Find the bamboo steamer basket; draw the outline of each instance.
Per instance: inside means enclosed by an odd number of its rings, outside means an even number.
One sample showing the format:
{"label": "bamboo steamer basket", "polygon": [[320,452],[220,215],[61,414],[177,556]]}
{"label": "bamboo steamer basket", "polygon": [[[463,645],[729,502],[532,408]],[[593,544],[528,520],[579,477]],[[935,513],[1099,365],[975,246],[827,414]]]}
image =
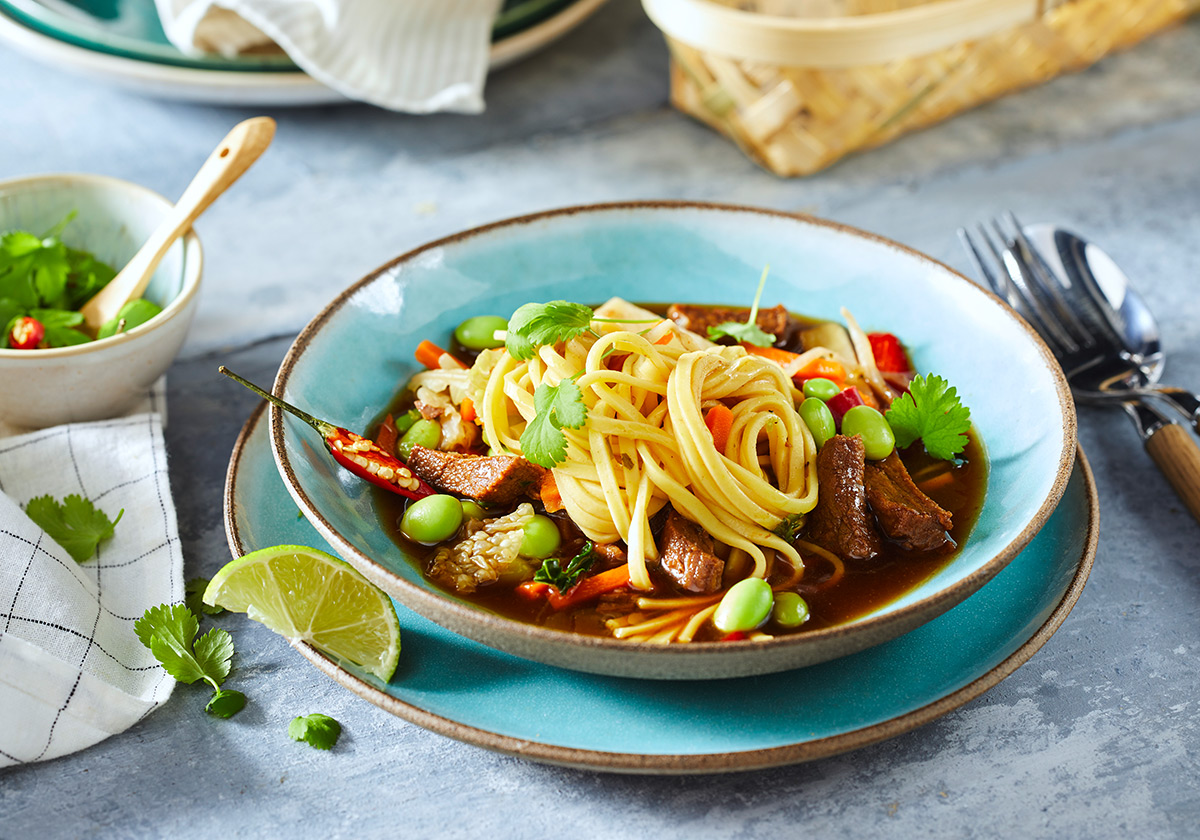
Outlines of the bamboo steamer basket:
{"label": "bamboo steamer basket", "polygon": [[665,34],[671,55],[671,98],[675,106],[730,137],[751,158],[770,171],[786,176],[814,173],[857,149],[872,147],[1009,92],[1091,65],[1108,53],[1133,44],[1200,9],[1200,0],[641,0],[649,16]]}

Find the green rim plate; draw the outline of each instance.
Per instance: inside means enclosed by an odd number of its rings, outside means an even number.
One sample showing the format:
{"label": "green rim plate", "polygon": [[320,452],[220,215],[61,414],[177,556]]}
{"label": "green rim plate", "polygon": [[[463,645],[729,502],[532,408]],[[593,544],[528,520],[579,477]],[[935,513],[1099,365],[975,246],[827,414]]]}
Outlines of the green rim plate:
{"label": "green rim plate", "polygon": [[[1062,500],[1037,536],[996,578],[961,604],[910,633],[848,657],[797,670],[736,680],[660,681],[607,677],[564,670],[512,657],[452,633],[396,603],[404,644],[399,667],[390,684],[341,665],[301,642],[296,648],[320,671],[373,704],[429,730],[482,747],[538,761],[608,771],[651,773],[702,773],[753,769],[807,761],[860,747],[907,732],[953,710],[993,687],[1027,661],[1057,630],[1081,594],[1093,562],[1098,532],[1098,502],[1090,470],[1081,450]],[[234,557],[272,544],[303,544],[332,551],[307,521],[300,518],[273,462],[262,406],[248,420],[232,454],[225,488],[225,528]],[[570,717],[556,713],[562,707],[576,710]]]}
{"label": "green rim plate", "polygon": [[[153,0],[26,0],[0,0],[0,11],[26,27],[54,39],[92,51],[129,59],[192,69],[251,72],[259,73],[298,72],[296,65],[284,55],[275,53],[227,58],[219,56],[190,57],[185,55],[166,39]],[[580,0],[505,0],[493,26],[492,40],[494,44],[520,34],[575,4]]]}

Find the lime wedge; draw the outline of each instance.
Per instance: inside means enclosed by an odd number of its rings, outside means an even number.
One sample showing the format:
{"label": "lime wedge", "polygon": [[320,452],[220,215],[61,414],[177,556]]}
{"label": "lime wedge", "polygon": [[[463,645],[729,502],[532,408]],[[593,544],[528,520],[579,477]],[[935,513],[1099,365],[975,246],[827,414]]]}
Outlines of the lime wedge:
{"label": "lime wedge", "polygon": [[204,603],[243,613],[291,640],[303,640],[333,656],[359,666],[387,682],[396,670],[400,648],[399,624],[391,599],[346,562],[319,550],[303,546],[284,545],[257,550],[225,565],[211,580],[203,596]]}

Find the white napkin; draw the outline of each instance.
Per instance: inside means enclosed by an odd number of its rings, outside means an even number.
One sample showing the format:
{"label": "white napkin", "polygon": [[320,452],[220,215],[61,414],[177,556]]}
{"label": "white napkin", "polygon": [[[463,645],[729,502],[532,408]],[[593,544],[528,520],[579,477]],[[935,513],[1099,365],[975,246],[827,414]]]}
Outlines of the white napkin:
{"label": "white napkin", "polygon": [[187,53],[219,52],[228,56],[276,43],[306,73],[348,97],[399,111],[422,113],[441,111],[477,113],[484,109],[483,90],[489,59],[491,31],[501,0],[155,0],[164,31],[173,44]]}
{"label": "white napkin", "polygon": [[[182,554],[169,483],[160,414],[144,413],[119,419],[67,425],[0,439],[0,767],[49,759],[82,749],[130,727],[168,698],[175,683],[134,635],[133,624],[150,605],[182,601],[184,593]],[[83,495],[112,518],[125,509],[112,539],[100,545],[98,555],[79,565],[24,514],[23,507],[32,498],[47,493],[60,500],[71,494]]]}

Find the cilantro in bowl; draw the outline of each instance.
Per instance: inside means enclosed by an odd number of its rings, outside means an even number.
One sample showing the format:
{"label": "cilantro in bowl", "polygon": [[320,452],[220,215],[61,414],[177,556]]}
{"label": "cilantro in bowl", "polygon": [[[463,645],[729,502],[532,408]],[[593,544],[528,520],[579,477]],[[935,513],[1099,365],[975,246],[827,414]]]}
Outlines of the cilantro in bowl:
{"label": "cilantro in bowl", "polygon": [[38,349],[70,346],[109,337],[136,327],[160,313],[162,308],[147,299],[133,300],[126,304],[115,318],[103,325],[94,338],[84,331],[84,319],[79,309],[114,278],[114,268],[96,259],[92,253],[70,247],[62,240],[63,231],[75,216],[73,212],[41,236],[22,230],[8,231],[0,240],[0,348],[19,349]]}

